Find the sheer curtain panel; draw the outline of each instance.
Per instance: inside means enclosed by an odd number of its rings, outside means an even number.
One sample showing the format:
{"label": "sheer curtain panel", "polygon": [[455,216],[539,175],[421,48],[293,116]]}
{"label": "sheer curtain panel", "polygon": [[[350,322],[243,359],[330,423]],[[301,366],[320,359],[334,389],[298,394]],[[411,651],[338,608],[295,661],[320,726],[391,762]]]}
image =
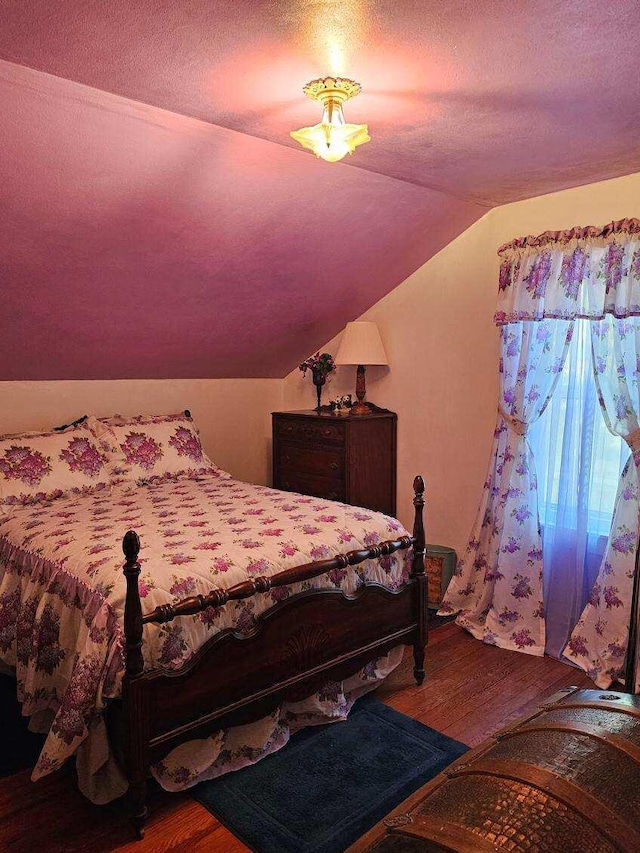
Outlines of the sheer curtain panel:
{"label": "sheer curtain panel", "polygon": [[620,478],[612,526],[599,573],[588,603],[571,637],[566,653],[580,665],[600,687],[607,687],[622,675],[625,659],[638,534],[638,466],[640,462],[640,401],[638,387],[638,371],[640,367],[640,318],[636,316],[619,319],[609,315],[600,321],[590,323],[594,373],[601,407],[608,429],[625,440],[632,452]]}
{"label": "sheer curtain panel", "polygon": [[561,659],[571,633],[588,601],[599,571],[609,535],[620,474],[629,454],[627,446],[621,438],[610,433],[602,416],[592,368],[590,321],[577,320],[565,365],[553,397],[543,415],[531,430],[529,438],[537,464],[539,508],[543,545],[543,588],[546,624],[546,653]]}

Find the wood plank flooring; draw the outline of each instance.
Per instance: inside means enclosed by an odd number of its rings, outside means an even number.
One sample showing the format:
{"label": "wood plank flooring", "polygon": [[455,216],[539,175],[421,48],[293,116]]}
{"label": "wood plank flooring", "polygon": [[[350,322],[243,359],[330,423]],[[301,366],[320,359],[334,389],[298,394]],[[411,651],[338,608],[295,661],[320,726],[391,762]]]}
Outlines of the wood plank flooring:
{"label": "wood plank flooring", "polygon": [[[36,783],[30,782],[27,771],[0,780],[0,850],[15,853],[102,853],[108,851],[127,853],[188,853],[240,853],[248,849],[188,794],[169,794],[154,788],[150,797],[150,816],[143,842],[132,841],[130,827],[120,802],[97,808],[85,800],[76,788],[72,768],[65,769]],[[377,695],[393,707],[452,737],[474,746],[496,731],[534,708],[550,695],[567,686],[593,687],[592,683],[581,671],[547,658],[538,658],[483,645],[452,623],[440,627],[431,633],[427,656],[427,679],[420,689],[413,682],[411,656],[407,650],[403,663],[378,690]]]}

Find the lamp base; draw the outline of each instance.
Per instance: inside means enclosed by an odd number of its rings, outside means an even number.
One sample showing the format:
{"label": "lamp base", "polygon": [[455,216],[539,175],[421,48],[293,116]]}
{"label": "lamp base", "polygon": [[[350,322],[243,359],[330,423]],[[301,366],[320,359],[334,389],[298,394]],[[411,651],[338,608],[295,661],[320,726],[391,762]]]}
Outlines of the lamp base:
{"label": "lamp base", "polygon": [[372,406],[368,403],[363,401],[358,401],[349,409],[349,414],[357,416],[362,415],[367,415],[371,414],[374,410]]}
{"label": "lamp base", "polygon": [[358,416],[369,415],[378,412],[388,411],[379,407],[372,403],[365,400],[366,394],[365,376],[366,366],[358,364],[356,380],[356,391],[357,401],[351,407],[349,411],[350,415]]}
{"label": "lamp base", "polygon": [[361,415],[383,413],[391,411],[385,407],[381,407],[369,401],[360,401],[356,403],[348,410],[349,414]]}

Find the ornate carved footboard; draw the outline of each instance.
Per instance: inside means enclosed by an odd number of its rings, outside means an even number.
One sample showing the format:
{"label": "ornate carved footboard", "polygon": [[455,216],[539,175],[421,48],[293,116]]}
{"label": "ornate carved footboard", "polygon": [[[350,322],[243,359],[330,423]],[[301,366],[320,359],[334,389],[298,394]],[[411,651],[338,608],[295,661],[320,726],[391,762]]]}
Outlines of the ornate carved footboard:
{"label": "ornate carved footboard", "polygon": [[[271,577],[256,577],[225,590],[220,589],[162,606],[143,616],[138,588],[140,542],[135,531],[128,531],[123,542],[127,588],[125,615],[126,666],[120,720],[121,755],[128,780],[132,816],[138,837],[142,837],[146,814],[146,785],[150,765],[186,739],[202,737],[222,727],[242,724],[261,718],[285,699],[298,700],[310,695],[328,681],[346,679],[373,658],[383,655],[401,643],[414,645],[414,675],[419,685],[424,681],[424,655],[427,638],[427,589],[424,566],[425,538],[423,522],[424,482],[419,475],[413,482],[415,515],[413,535],[283,571]],[[180,670],[144,670],[142,650],[144,624],[163,623],[279,587],[297,583],[342,568],[412,547],[414,551],[411,576],[403,586],[392,592],[377,584],[366,584],[350,597],[338,589],[310,590],[288,598],[261,615],[250,633],[242,635],[226,629],[214,637]]]}

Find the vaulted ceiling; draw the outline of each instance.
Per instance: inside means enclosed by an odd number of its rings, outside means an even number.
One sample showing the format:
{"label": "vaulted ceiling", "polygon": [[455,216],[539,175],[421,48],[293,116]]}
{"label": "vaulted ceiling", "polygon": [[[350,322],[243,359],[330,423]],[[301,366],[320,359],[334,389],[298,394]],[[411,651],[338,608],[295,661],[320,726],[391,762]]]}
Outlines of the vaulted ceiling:
{"label": "vaulted ceiling", "polygon": [[[0,379],[281,376],[394,287],[494,205],[640,170],[640,19],[636,0],[565,0],[421,2],[417,0],[135,0],[5,0],[0,6],[0,276],[1,280]],[[362,83],[363,93],[344,108],[348,121],[368,122],[372,141],[339,165],[317,160],[289,138],[289,130],[319,121],[318,105],[301,94],[307,80],[330,73],[350,76]]]}

